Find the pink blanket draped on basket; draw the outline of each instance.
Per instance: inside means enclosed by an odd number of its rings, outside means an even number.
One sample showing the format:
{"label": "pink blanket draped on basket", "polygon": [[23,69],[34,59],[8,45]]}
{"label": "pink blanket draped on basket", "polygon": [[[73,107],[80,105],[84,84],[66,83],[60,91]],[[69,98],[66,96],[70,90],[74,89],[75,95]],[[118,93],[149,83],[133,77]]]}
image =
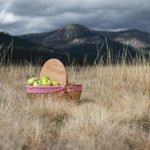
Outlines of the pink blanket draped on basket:
{"label": "pink blanket draped on basket", "polygon": [[26,92],[29,93],[50,93],[59,91],[63,91],[56,97],[58,98],[64,93],[66,93],[72,98],[71,94],[68,92],[73,91],[81,91],[82,93],[82,85],[70,85],[69,88],[65,88],[67,87],[65,85],[61,85],[59,86],[26,86]]}

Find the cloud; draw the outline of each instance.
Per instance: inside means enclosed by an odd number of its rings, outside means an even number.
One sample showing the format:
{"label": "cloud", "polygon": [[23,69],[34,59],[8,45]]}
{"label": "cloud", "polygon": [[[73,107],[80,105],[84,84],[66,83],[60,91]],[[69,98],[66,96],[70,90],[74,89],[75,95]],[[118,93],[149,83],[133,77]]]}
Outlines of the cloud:
{"label": "cloud", "polygon": [[1,0],[0,9],[0,30],[14,34],[20,34],[38,32],[44,32],[49,31],[68,24],[75,23],[84,25],[92,29],[103,30],[114,30],[131,29],[135,28],[146,31],[150,32],[150,25],[149,27],[150,22],[149,17],[150,19],[150,5],[149,0],[127,0],[123,1],[117,0],[81,0],[65,0],[65,2],[61,0],[33,0],[29,1],[25,0],[6,0]]}

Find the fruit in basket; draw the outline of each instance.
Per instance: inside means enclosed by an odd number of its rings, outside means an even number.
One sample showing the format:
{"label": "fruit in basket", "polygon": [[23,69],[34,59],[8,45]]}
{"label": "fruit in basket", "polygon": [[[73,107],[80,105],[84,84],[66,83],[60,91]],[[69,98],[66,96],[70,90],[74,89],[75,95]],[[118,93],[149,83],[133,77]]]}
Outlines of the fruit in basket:
{"label": "fruit in basket", "polygon": [[42,80],[39,80],[39,81],[42,87]]}
{"label": "fruit in basket", "polygon": [[33,84],[33,86],[42,86],[42,82],[39,80],[40,81],[35,81]]}
{"label": "fruit in basket", "polygon": [[30,78],[28,81],[28,85],[32,86],[34,82],[40,80],[36,77],[32,77],[34,78]]}
{"label": "fruit in basket", "polygon": [[51,80],[47,79],[42,79],[42,86],[51,86],[52,84]]}
{"label": "fruit in basket", "polygon": [[61,85],[56,81],[52,81],[52,85],[55,86]]}
{"label": "fruit in basket", "polygon": [[41,80],[45,80],[46,79],[50,80],[51,79],[47,76],[43,76]]}

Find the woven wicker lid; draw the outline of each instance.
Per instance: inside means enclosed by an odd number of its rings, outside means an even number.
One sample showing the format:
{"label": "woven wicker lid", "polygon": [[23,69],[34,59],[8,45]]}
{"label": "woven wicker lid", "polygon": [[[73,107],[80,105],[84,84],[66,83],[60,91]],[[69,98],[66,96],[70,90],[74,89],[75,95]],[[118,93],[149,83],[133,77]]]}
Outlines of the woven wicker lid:
{"label": "woven wicker lid", "polygon": [[68,79],[66,71],[64,66],[61,61],[60,61],[57,59],[49,59],[43,66],[41,70],[40,76],[40,80],[43,76],[47,76],[50,77],[51,81],[57,81],[62,85],[68,85]]}

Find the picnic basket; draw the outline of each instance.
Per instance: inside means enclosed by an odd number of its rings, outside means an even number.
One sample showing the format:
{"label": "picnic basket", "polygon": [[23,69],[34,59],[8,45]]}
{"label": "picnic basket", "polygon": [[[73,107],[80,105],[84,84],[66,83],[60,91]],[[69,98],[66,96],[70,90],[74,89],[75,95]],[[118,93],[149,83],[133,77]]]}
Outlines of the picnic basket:
{"label": "picnic basket", "polygon": [[77,103],[79,102],[82,91],[82,85],[80,84],[71,84],[68,82],[68,78],[64,65],[57,59],[50,59],[44,64],[41,70],[40,76],[40,80],[43,76],[48,76],[53,81],[57,81],[61,84],[57,86],[26,86],[26,91],[29,99],[32,103],[36,101],[36,100],[40,101],[47,100],[56,101],[54,100],[62,101],[77,102]]}

